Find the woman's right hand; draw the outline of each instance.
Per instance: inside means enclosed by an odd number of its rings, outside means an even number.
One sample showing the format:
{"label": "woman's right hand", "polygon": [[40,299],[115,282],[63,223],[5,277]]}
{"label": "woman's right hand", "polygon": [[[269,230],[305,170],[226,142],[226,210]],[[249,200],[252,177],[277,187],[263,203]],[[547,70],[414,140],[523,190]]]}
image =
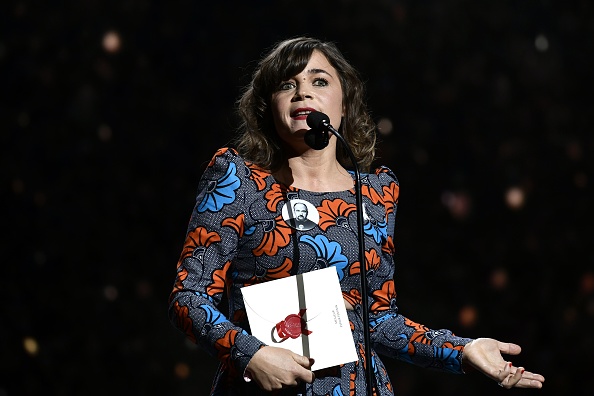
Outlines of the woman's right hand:
{"label": "woman's right hand", "polygon": [[315,360],[295,353],[287,349],[269,346],[265,346],[256,352],[248,364],[246,370],[246,374],[259,385],[259,387],[267,391],[277,390],[291,386],[295,386],[302,382],[312,383],[316,375],[310,370]]}

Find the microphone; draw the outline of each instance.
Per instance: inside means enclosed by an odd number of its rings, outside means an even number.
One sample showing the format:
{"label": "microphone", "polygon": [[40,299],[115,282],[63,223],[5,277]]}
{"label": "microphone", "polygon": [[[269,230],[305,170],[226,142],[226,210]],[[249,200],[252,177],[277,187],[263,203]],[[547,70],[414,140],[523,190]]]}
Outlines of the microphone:
{"label": "microphone", "polygon": [[[316,150],[321,150],[327,147],[329,143],[328,125],[331,127],[329,123],[329,118],[326,114],[319,112],[312,112],[307,116],[306,121],[308,125],[311,129],[306,132],[304,136],[304,139],[307,145]],[[331,131],[334,132],[332,127]]]}
{"label": "microphone", "polygon": [[306,119],[308,126],[314,130],[323,130],[334,129],[330,124],[330,120],[328,116],[324,113],[316,111],[309,113]]}
{"label": "microphone", "polygon": [[356,159],[350,147],[344,138],[330,123],[329,116],[321,112],[314,111],[309,114],[306,119],[307,124],[311,129],[306,133],[305,138],[306,143],[315,150],[321,150],[328,145],[330,131],[340,140],[349,156],[354,167],[355,179],[355,192],[356,198],[359,256],[361,283],[361,302],[363,325],[365,357],[367,361],[366,367],[367,387],[367,396],[373,396],[373,385],[375,379],[371,362],[372,357],[371,350],[369,314],[368,303],[367,271],[365,253],[363,208],[360,173]]}

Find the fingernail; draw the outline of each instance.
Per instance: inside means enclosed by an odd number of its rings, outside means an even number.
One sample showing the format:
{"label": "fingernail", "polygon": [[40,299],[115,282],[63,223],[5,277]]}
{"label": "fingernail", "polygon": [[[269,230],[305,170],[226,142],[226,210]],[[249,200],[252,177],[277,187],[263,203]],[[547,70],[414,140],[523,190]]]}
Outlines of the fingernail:
{"label": "fingernail", "polygon": [[509,366],[511,369],[512,365],[512,362],[509,362]]}
{"label": "fingernail", "polygon": [[522,369],[521,371],[522,375],[525,371],[525,369]]}

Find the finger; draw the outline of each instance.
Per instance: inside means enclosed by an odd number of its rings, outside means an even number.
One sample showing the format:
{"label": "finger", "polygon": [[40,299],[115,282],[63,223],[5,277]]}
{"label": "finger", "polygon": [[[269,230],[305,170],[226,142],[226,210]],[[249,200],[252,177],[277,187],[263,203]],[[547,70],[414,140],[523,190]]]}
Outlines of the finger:
{"label": "finger", "polygon": [[522,367],[516,369],[514,373],[507,378],[507,382],[509,387],[513,387],[521,381],[524,371],[526,370]]}
{"label": "finger", "polygon": [[500,383],[503,383],[511,373],[512,363],[510,362],[505,362],[503,368],[499,370],[498,374],[497,374],[495,379]]}
{"label": "finger", "polygon": [[542,375],[529,372],[525,371],[522,375],[522,379],[517,383],[516,387],[521,388],[542,388],[545,379]]}

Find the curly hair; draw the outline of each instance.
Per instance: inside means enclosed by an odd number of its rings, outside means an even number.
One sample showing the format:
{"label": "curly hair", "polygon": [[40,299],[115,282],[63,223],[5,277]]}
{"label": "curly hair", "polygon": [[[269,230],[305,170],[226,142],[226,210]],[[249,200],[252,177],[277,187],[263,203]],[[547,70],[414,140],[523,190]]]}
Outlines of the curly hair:
{"label": "curly hair", "polygon": [[[301,72],[306,66],[314,50],[321,51],[338,73],[343,93],[344,117],[339,131],[348,143],[361,170],[367,172],[375,156],[376,134],[376,126],[369,113],[365,101],[365,87],[356,69],[348,62],[334,43],[307,37],[298,37],[279,42],[259,62],[250,82],[237,102],[237,108],[241,121],[239,132],[235,142],[238,151],[245,159],[271,171],[277,170],[285,160],[280,139],[275,129],[270,107],[272,95],[282,81]],[[345,168],[352,168],[351,158],[340,143],[337,147],[337,159]]]}

